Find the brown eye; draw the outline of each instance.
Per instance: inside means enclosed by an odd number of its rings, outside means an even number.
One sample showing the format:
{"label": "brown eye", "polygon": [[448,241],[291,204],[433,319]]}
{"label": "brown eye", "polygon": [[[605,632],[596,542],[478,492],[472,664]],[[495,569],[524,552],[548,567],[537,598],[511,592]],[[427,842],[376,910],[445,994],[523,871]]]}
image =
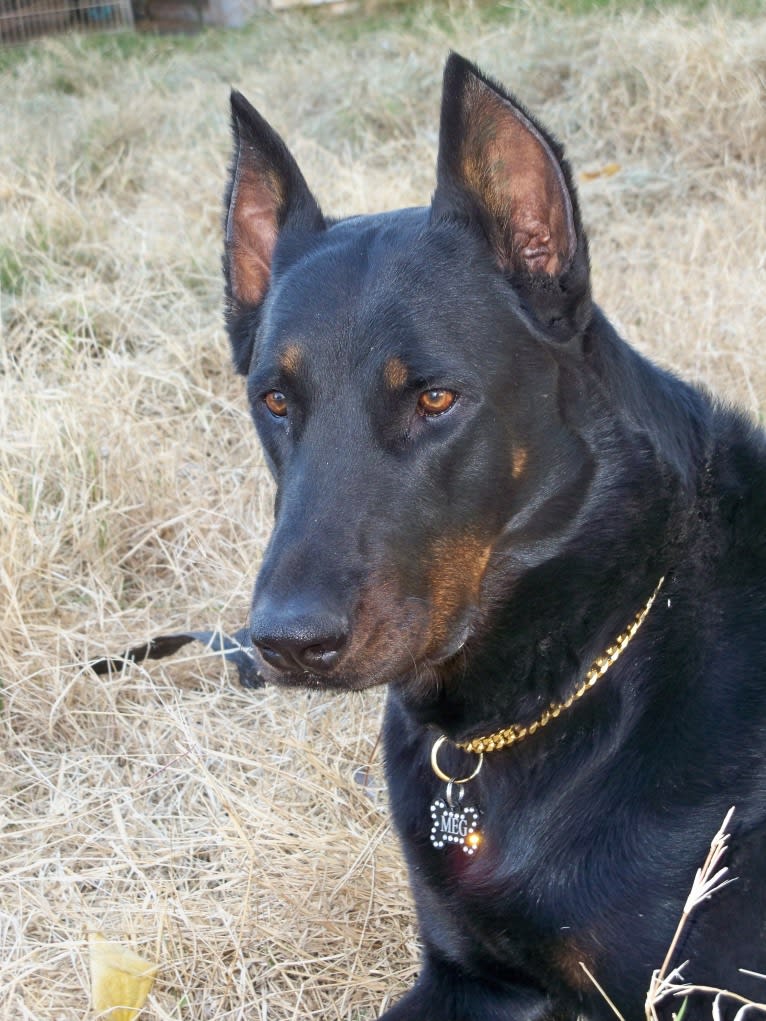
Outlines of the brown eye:
{"label": "brown eye", "polygon": [[452,390],[435,388],[430,390],[425,391],[419,396],[417,408],[420,414],[426,416],[437,416],[442,414],[449,410],[453,405],[457,398],[457,394]]}
{"label": "brown eye", "polygon": [[267,393],[264,397],[264,401],[269,411],[276,417],[284,417],[287,413],[287,400],[284,394],[279,391],[275,390]]}

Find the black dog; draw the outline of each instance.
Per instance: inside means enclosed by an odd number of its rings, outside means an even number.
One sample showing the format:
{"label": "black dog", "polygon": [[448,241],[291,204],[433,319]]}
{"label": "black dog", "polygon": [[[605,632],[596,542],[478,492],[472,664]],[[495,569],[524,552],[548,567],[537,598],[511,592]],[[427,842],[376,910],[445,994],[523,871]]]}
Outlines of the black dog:
{"label": "black dog", "polygon": [[[571,176],[559,145],[501,88],[456,54],[446,63],[436,190],[430,207],[334,221],[326,220],[284,143],[239,93],[231,96],[236,147],[227,201],[225,256],[228,323],[237,370],[246,375],[252,414],[278,485],[275,527],[256,586],[250,623],[265,679],[286,685],[349,689],[389,684],[384,746],[392,810],[408,861],[424,949],[417,986],[385,1015],[386,1021],[466,1021],[613,1018],[581,961],[630,1020],[642,1017],[649,978],[665,957],[694,874],[729,806],[736,806],[728,865],[737,879],[699,908],[674,959],[689,981],[766,999],[766,985],[738,969],[766,970],[766,441],[744,418],[651,364],[621,341],[590,296],[588,253]],[[686,1020],[711,1017],[712,994],[696,992],[687,1004]],[[733,1017],[737,1002],[725,997],[722,1016]]]}

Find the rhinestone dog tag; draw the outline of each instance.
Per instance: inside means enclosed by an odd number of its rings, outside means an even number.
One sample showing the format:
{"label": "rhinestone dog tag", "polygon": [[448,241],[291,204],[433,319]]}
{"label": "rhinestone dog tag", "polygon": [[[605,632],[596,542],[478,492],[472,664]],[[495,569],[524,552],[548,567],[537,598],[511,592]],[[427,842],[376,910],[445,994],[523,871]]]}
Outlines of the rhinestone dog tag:
{"label": "rhinestone dog tag", "polygon": [[459,795],[456,805],[453,795],[453,784],[449,783],[444,797],[435,798],[430,807],[432,824],[430,834],[430,840],[434,848],[439,849],[452,845],[459,845],[465,854],[473,856],[481,845],[482,837],[479,828],[480,813],[475,807],[462,804],[464,794],[463,787],[458,787]]}

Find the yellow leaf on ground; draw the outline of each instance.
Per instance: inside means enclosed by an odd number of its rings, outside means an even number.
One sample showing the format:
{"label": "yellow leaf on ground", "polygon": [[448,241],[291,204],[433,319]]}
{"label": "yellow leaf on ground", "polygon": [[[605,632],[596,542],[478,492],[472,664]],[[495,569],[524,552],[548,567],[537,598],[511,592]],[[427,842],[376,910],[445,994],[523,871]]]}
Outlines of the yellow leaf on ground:
{"label": "yellow leaf on ground", "polygon": [[89,939],[92,997],[94,1010],[102,1014],[109,1021],[134,1021],[145,1003],[159,967],[145,960],[130,950],[106,939],[101,932],[90,932]]}
{"label": "yellow leaf on ground", "polygon": [[590,181],[602,178],[607,178],[615,175],[622,169],[620,163],[612,162],[596,170],[590,171],[583,171],[580,175],[581,181]]}

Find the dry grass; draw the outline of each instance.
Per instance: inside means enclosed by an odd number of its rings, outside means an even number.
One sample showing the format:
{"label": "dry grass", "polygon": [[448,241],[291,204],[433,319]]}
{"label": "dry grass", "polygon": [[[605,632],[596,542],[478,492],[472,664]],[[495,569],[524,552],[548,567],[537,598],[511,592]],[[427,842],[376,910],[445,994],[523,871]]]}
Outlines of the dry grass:
{"label": "dry grass", "polygon": [[93,926],[163,964],[147,1014],[156,1019],[370,1018],[413,978],[417,952],[405,877],[382,797],[370,798],[353,780],[354,769],[373,755],[382,695],[351,699],[239,691],[233,674],[213,657],[158,664],[99,680],[82,667],[84,660],[163,630],[242,623],[269,523],[270,489],[248,420],[241,383],[231,375],[219,317],[219,203],[228,151],[226,102],[229,82],[245,90],[287,136],[328,211],[359,211],[425,201],[432,188],[440,71],[448,47],[455,46],[505,80],[565,138],[580,170],[618,163],[621,172],[580,185],[592,242],[596,294],[635,342],[652,355],[764,414],[766,367],[761,351],[766,313],[766,21],[722,12],[551,13],[535,5],[528,10],[444,9],[362,22],[263,19],[245,34],[208,34],[193,41],[55,40],[1,59],[0,71],[0,287],[0,675],[3,691],[0,791],[0,1021],[81,1019],[87,1012],[86,931]]}

